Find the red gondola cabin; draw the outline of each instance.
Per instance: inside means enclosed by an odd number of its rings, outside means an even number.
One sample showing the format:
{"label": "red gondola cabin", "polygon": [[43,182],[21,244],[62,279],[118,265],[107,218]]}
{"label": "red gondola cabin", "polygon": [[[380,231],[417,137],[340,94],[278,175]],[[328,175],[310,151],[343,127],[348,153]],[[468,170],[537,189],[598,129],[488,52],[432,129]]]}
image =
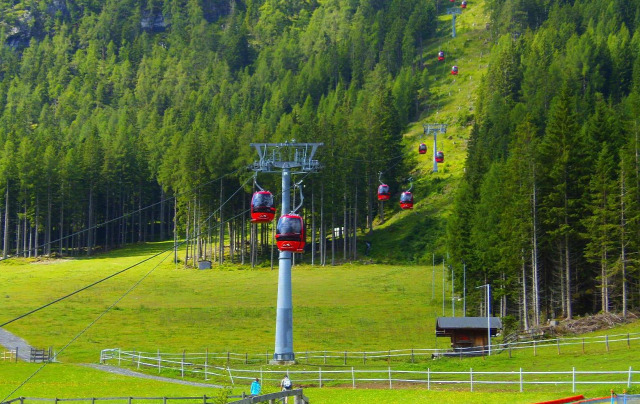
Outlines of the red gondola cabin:
{"label": "red gondola cabin", "polygon": [[438,54],[438,61],[443,61],[445,60],[445,56],[443,51],[439,51]]}
{"label": "red gondola cabin", "polygon": [[390,191],[389,186],[385,184],[381,184],[378,188],[378,200],[381,201],[386,201],[390,199]]}
{"label": "red gondola cabin", "polygon": [[276,233],[275,237],[277,246],[280,251],[287,251],[296,253],[300,253],[304,252],[305,240],[304,225],[302,217],[296,214],[288,214],[280,217],[277,224]]}
{"label": "red gondola cabin", "polygon": [[425,143],[421,143],[418,148],[419,154],[426,154],[427,150],[427,147]]}
{"label": "red gondola cabin", "polygon": [[256,223],[267,223],[273,221],[276,211],[273,196],[269,191],[258,191],[253,194],[251,205],[251,222]]}
{"label": "red gondola cabin", "polygon": [[451,74],[454,75],[458,75],[458,67],[459,66],[455,65],[453,67],[452,65]]}
{"label": "red gondola cabin", "polygon": [[406,191],[401,194],[400,201],[400,205],[401,209],[413,209],[413,196],[411,192],[407,191]]}
{"label": "red gondola cabin", "polygon": [[442,151],[438,151],[436,154],[435,159],[437,163],[441,163],[444,162],[444,153]]}
{"label": "red gondola cabin", "polygon": [[462,1],[461,6],[461,8],[466,9],[467,7],[467,1]]}

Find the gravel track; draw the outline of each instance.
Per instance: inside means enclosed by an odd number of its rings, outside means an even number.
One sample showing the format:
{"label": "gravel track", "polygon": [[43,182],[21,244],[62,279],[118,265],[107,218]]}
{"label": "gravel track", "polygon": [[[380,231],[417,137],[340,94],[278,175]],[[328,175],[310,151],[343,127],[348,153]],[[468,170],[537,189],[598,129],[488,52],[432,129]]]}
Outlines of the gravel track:
{"label": "gravel track", "polygon": [[145,374],[114,366],[95,364],[81,364],[83,366],[115,374],[160,381],[166,382],[197,387],[222,388],[225,386],[203,383],[193,382],[151,375]]}

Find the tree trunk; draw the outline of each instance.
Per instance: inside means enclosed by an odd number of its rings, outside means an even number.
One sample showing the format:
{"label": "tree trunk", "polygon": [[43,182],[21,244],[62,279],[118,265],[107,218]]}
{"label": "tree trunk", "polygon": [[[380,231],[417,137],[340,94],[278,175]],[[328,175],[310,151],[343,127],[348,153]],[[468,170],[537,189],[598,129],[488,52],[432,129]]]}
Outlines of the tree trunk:
{"label": "tree trunk", "polygon": [[6,259],[8,257],[9,239],[9,183],[8,179],[6,184],[5,201],[4,223],[3,246],[3,259]]}
{"label": "tree trunk", "polygon": [[626,229],[625,206],[625,198],[626,196],[625,187],[624,164],[621,164],[621,178],[620,183],[621,187],[620,202],[620,210],[621,214],[620,221],[620,225],[621,257],[620,255],[622,278],[622,314],[626,319],[627,313],[627,283],[626,274],[627,270],[626,265]]}
{"label": "tree trunk", "polygon": [[526,273],[525,254],[523,249],[521,256],[522,257],[521,262],[522,290],[522,321],[524,330],[529,330],[528,311],[528,306],[527,289],[526,285],[527,285]]}
{"label": "tree trunk", "polygon": [[532,208],[532,221],[533,219],[532,228],[532,268],[533,298],[534,318],[535,326],[540,327],[540,299],[539,282],[538,259],[537,223],[537,192],[535,172],[534,170],[533,179]]}
{"label": "tree trunk", "polygon": [[[566,290],[565,294],[566,300],[566,315],[567,319],[572,319],[572,307],[571,278],[570,254],[569,239],[569,235],[565,233],[564,239],[565,261],[565,267],[566,271],[565,280],[565,284]],[[568,222],[565,216],[565,225],[568,226]]]}
{"label": "tree trunk", "polygon": [[92,253],[93,241],[92,222],[93,224],[93,187],[94,186],[90,185],[89,192],[89,196],[88,219],[88,224],[87,229],[88,233],[87,238],[87,254],[89,257]]}

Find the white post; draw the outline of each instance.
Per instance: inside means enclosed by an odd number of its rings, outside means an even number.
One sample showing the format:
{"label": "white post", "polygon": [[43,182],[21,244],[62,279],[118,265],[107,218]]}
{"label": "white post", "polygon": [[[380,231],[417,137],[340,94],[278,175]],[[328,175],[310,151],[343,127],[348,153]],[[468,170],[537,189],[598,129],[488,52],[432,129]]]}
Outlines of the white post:
{"label": "white post", "polygon": [[181,362],[181,373],[183,379],[184,377],[184,363],[185,365],[184,351],[183,354]]}
{"label": "white post", "polygon": [[490,321],[490,284],[487,284],[487,318],[488,338],[488,355],[491,356],[491,342]]}
{"label": "white post", "polygon": [[632,376],[632,368],[630,365],[629,369],[628,378],[627,388],[631,388]]}
{"label": "white post", "polygon": [[260,368],[260,379],[262,383],[263,384],[264,384],[263,371],[262,365]]}
{"label": "white post", "polygon": [[572,370],[572,392],[575,393],[575,382],[576,384],[575,375],[575,367],[573,367]]}
{"label": "white post", "polygon": [[354,369],[353,366],[351,370],[352,372],[352,388],[355,389],[356,387],[355,382],[355,378]]}
{"label": "white post", "polygon": [[428,380],[427,379],[428,386],[428,390],[430,390],[430,384],[431,380],[430,375],[430,369],[429,367],[427,372]]}
{"label": "white post", "polygon": [[140,369],[141,354],[142,353],[138,352],[138,358],[137,365],[137,369]]}
{"label": "white post", "polygon": [[158,362],[158,372],[160,375],[161,371],[161,360],[160,351],[158,348],[157,352]]}
{"label": "white post", "polygon": [[320,367],[319,370],[319,388],[322,388],[322,371]]}
{"label": "white post", "polygon": [[118,366],[121,366],[121,350],[122,349],[118,348]]}
{"label": "white post", "polygon": [[391,369],[389,366],[388,370],[389,378],[389,388],[392,389],[392,378]]}
{"label": "white post", "polygon": [[520,379],[520,392],[523,392],[523,377],[522,368],[520,368],[520,375],[519,373]]}
{"label": "white post", "polygon": [[473,371],[471,367],[470,370],[470,391],[473,392]]}

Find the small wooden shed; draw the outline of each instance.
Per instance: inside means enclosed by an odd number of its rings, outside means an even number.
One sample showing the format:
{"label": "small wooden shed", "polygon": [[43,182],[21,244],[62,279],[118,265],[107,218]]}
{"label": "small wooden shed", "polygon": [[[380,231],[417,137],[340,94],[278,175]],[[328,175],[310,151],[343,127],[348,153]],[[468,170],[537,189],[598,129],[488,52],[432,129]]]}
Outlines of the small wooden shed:
{"label": "small wooden shed", "polygon": [[473,351],[480,353],[484,351],[488,343],[488,336],[487,327],[489,324],[491,337],[495,336],[502,326],[500,317],[489,317],[489,321],[486,317],[438,317],[436,324],[436,337],[451,337],[451,346],[456,352]]}

